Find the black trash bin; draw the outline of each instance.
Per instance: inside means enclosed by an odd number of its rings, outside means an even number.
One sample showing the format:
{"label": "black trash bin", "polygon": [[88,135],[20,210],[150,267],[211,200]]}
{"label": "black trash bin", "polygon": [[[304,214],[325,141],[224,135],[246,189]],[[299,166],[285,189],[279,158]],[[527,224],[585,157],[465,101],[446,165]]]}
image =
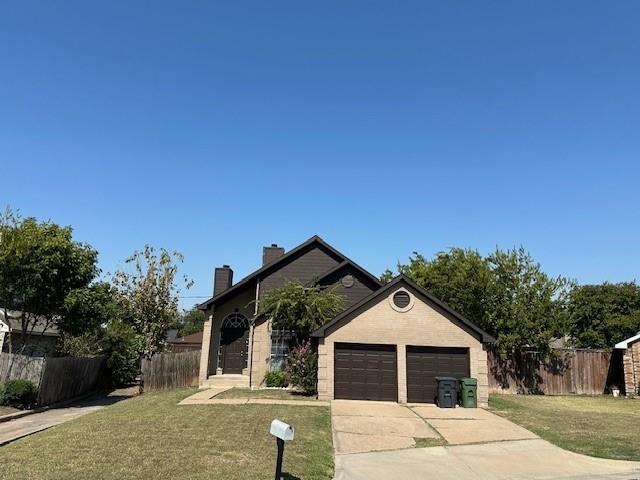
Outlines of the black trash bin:
{"label": "black trash bin", "polygon": [[437,392],[436,403],[441,408],[454,408],[457,402],[457,379],[452,377],[436,377],[437,385]]}

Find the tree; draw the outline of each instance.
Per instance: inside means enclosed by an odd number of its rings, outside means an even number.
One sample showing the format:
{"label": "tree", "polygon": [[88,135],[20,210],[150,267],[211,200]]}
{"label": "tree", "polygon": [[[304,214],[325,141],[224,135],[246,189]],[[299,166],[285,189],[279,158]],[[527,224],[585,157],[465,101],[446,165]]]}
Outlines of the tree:
{"label": "tree", "polygon": [[[178,252],[170,252],[165,249],[161,249],[158,255],[152,246],[146,245],[142,251],[136,251],[126,262],[133,267],[133,272],[117,271],[113,277],[113,284],[118,292],[118,297],[122,308],[126,313],[126,320],[141,339],[141,354],[147,358],[165,347],[167,330],[173,325],[178,315],[178,306],[180,289],[178,279],[179,264],[183,262],[183,256]],[[193,283],[184,275],[181,282],[187,290]]]}
{"label": "tree", "polygon": [[482,327],[487,327],[486,306],[487,294],[492,278],[492,273],[488,264],[476,250],[457,248],[451,248],[445,252],[438,252],[433,260],[429,261],[417,252],[410,259],[408,265],[399,265],[398,269],[432,294],[446,303],[455,310]]}
{"label": "tree", "polygon": [[336,293],[334,289],[317,285],[307,286],[295,281],[288,281],[282,286],[268,291],[259,303],[259,312],[264,314],[271,319],[275,328],[284,328],[292,331],[295,340],[305,339],[314,331],[342,311],[344,307],[344,297]]}
{"label": "tree", "polygon": [[640,287],[635,282],[617,283],[605,283],[598,285],[590,285],[578,286],[570,292],[568,304],[568,322],[570,335],[574,344],[579,347],[586,348],[610,348],[617,343],[640,332]]}
{"label": "tree", "polygon": [[476,250],[456,248],[437,253],[433,259],[428,259],[415,251],[408,264],[397,264],[398,271],[408,276],[425,289],[482,328],[496,337],[498,347],[505,352],[526,346],[549,352],[549,339],[563,334],[564,307],[570,282],[562,277],[553,278],[547,275],[524,248],[504,251],[499,249],[487,257],[483,257]]}
{"label": "tree", "polygon": [[197,333],[203,331],[204,328],[205,318],[204,312],[194,307],[194,308],[182,312],[175,326],[178,330],[180,336],[185,336]]}
{"label": "tree", "polygon": [[503,251],[498,249],[486,259],[492,274],[492,280],[489,284],[486,305],[487,328],[496,335],[499,348],[503,351],[510,351],[523,347],[531,347],[543,352],[550,352],[550,340],[554,337],[564,335],[563,314],[569,289],[571,282],[563,277],[551,277],[542,271],[541,265],[533,260],[522,246],[517,249]]}
{"label": "tree", "polygon": [[76,289],[85,288],[99,273],[97,266],[97,252],[89,246],[73,240],[73,231],[71,227],[61,227],[49,221],[40,223],[34,218],[22,218],[8,207],[0,217],[0,304],[6,316],[9,310],[20,311],[21,333],[21,345],[24,350],[36,325],[44,327],[42,334],[56,325],[64,310],[65,299],[70,292]]}
{"label": "tree", "polygon": [[105,328],[109,321],[122,317],[122,311],[117,298],[117,292],[108,282],[98,282],[86,288],[72,290],[65,298],[62,316],[58,322],[62,334],[74,336],[88,333],[95,334],[100,330]]}

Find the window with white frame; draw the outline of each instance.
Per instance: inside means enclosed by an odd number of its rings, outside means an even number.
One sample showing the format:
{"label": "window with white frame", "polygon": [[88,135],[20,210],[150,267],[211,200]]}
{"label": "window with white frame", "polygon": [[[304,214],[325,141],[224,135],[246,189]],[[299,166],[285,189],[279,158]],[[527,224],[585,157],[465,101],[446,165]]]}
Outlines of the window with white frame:
{"label": "window with white frame", "polygon": [[292,336],[290,331],[286,329],[279,329],[273,328],[271,334],[271,348],[270,369],[271,371],[278,370],[285,370],[289,351],[289,343]]}

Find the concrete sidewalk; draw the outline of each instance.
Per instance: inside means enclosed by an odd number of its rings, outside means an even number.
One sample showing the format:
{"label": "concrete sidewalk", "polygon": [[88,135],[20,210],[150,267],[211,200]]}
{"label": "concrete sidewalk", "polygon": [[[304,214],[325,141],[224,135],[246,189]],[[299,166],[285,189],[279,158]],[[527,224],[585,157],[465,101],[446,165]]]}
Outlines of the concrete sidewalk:
{"label": "concrete sidewalk", "polygon": [[138,387],[131,389],[124,389],[116,390],[107,395],[90,397],[70,404],[64,407],[51,409],[40,413],[35,413],[6,422],[0,423],[0,446],[26,436],[66,422],[101,409],[125,399],[130,398],[137,393]]}
{"label": "concrete sidewalk", "polygon": [[479,479],[488,480],[526,480],[581,479],[585,480],[608,479],[640,479],[640,462],[629,462],[594,458],[566,451],[541,439],[533,439],[469,445],[409,449],[393,451],[340,455],[336,455],[335,475],[334,480],[386,480],[393,478],[412,480],[436,479],[441,480]]}

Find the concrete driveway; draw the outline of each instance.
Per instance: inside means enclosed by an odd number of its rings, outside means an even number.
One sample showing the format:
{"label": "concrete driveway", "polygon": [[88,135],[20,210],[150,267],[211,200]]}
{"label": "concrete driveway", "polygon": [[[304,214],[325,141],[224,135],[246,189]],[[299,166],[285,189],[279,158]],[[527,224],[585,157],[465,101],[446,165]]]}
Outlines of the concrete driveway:
{"label": "concrete driveway", "polygon": [[[627,462],[592,458],[563,450],[539,438],[527,430],[483,409],[440,409],[432,405],[408,406],[382,402],[332,401],[332,420],[335,454],[335,480],[373,480],[395,478],[406,480],[433,478],[448,480],[464,478],[478,478],[492,480],[523,479],[602,479],[609,478],[640,479],[640,462]],[[425,448],[415,448],[415,438],[425,438],[447,445]]]}

